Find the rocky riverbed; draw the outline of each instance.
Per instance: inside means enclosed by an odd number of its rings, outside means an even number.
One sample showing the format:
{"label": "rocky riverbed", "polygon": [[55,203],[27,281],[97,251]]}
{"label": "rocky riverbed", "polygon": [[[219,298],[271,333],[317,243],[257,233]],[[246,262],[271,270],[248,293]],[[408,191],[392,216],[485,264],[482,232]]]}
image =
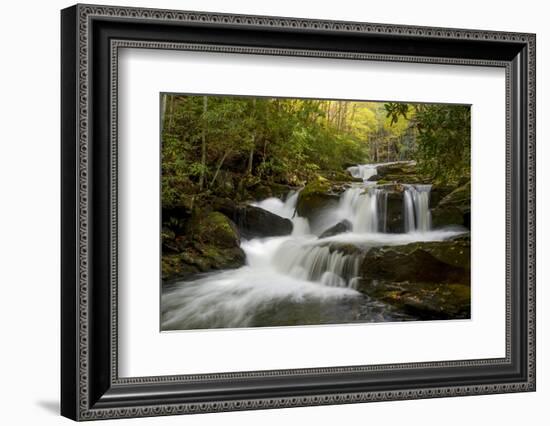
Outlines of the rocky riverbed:
{"label": "rocky riverbed", "polygon": [[313,324],[407,320],[462,319],[470,317],[470,182],[466,179],[453,186],[434,185],[418,173],[414,162],[397,162],[387,164],[350,166],[346,172],[321,175],[300,188],[263,184],[246,189],[246,195],[240,200],[230,197],[212,197],[198,207],[187,200],[179,208],[163,209],[162,250],[162,274],[163,282],[162,315],[163,329],[172,329]]}

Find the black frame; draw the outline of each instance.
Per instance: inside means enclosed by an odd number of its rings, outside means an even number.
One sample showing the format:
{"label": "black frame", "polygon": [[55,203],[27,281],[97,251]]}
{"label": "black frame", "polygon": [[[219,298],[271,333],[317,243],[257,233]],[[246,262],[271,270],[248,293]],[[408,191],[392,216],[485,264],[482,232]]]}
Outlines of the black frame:
{"label": "black frame", "polygon": [[[535,391],[535,36],[530,34],[295,19],[81,5],[76,5],[61,12],[62,145],[62,186],[61,385],[61,414],[75,420],[237,410],[524,391]],[[210,50],[265,54],[334,57],[355,60],[383,60],[505,67],[507,74],[507,349],[505,358],[497,359],[367,366],[330,367],[314,369],[212,374],[208,375],[119,378],[117,373],[116,280],[116,119],[117,49],[126,47]]]}

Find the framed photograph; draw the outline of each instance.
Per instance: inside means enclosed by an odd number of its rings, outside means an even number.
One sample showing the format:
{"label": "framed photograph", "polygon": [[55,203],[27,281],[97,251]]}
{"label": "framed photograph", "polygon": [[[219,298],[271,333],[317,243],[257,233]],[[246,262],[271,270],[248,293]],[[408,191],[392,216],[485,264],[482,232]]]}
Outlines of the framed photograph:
{"label": "framed photograph", "polygon": [[61,413],[74,420],[133,417],[529,391],[535,391],[535,35],[517,33],[84,5],[77,5],[61,11],[62,87],[62,342]]}

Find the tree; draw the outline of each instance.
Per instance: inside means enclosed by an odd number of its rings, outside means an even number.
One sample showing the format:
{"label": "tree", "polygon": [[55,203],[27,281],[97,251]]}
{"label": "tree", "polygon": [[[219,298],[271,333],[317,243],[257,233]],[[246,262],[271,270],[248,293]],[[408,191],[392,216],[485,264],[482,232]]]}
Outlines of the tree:
{"label": "tree", "polygon": [[431,177],[435,182],[450,183],[457,183],[461,178],[470,176],[470,154],[471,144],[470,140],[471,120],[470,107],[465,105],[431,104],[409,104],[387,103],[385,108],[392,124],[398,123],[402,119],[408,120],[411,126],[415,128],[417,134],[415,158],[417,159],[420,170]]}

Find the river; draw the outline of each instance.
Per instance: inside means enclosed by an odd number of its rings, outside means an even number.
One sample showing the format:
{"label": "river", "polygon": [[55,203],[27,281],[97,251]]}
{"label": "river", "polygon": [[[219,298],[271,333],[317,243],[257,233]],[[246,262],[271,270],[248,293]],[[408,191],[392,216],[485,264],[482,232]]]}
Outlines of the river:
{"label": "river", "polygon": [[[269,198],[252,204],[293,221],[293,233],[287,236],[242,240],[241,246],[246,255],[246,265],[238,269],[203,274],[192,281],[178,282],[163,286],[161,301],[161,330],[175,330],[328,324],[414,320],[414,318],[395,311],[390,307],[355,290],[362,258],[365,251],[374,246],[399,245],[420,241],[441,241],[462,232],[455,230],[431,230],[429,203],[430,185],[404,184],[403,201],[404,233],[386,233],[387,194],[382,186],[367,180],[376,174],[377,165],[364,164],[347,169],[352,176],[364,180],[352,184],[341,194],[337,205],[321,212],[314,224],[295,214],[298,192],[290,192],[284,201],[277,198]],[[319,239],[323,231],[345,220],[349,227],[347,232]],[[339,245],[357,247],[355,251],[333,249]]]}

